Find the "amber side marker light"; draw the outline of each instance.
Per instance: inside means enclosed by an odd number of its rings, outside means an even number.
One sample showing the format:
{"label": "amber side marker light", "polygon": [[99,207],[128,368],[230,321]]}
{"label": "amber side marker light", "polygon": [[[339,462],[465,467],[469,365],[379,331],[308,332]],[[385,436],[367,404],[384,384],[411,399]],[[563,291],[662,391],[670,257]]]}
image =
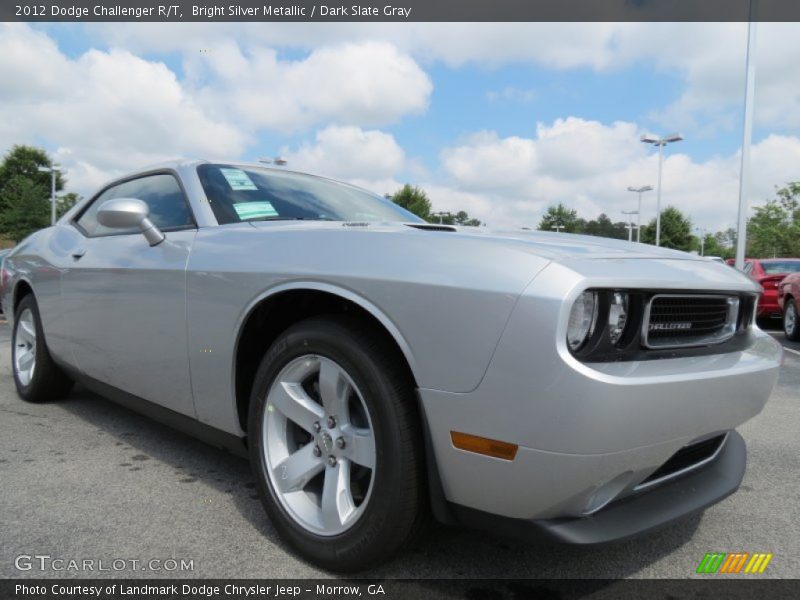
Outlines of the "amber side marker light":
{"label": "amber side marker light", "polygon": [[518,445],[514,444],[459,432],[451,431],[451,438],[453,446],[459,449],[509,461],[514,460],[518,449]]}

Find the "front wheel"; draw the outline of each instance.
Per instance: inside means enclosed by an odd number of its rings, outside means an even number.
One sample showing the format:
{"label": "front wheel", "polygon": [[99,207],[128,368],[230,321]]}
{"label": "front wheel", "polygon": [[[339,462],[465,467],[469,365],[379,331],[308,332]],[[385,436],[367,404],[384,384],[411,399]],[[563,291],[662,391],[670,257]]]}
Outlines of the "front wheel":
{"label": "front wheel", "polygon": [[53,361],[47,348],[37,303],[33,295],[29,294],[21,299],[16,309],[12,340],[12,368],[17,391],[21,398],[30,402],[42,402],[57,399],[67,395],[73,386],[73,382]]}
{"label": "front wheel", "polygon": [[800,322],[798,322],[798,312],[796,303],[794,298],[786,298],[783,317],[783,326],[786,337],[790,340],[796,341],[800,340]]}
{"label": "front wheel", "polygon": [[334,317],[309,319],[290,328],[277,339],[260,364],[252,391],[248,428],[252,463],[264,506],[278,532],[301,555],[324,568],[341,572],[361,570],[387,559],[417,536],[425,521],[426,501],[422,437],[413,386],[404,370],[397,365],[400,359],[378,331],[356,319]]}

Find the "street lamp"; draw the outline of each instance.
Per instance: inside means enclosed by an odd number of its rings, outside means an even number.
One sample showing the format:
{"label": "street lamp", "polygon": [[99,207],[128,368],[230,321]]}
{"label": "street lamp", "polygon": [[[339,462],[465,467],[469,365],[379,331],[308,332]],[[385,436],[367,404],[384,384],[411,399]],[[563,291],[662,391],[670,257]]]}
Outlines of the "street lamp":
{"label": "street lamp", "polygon": [[39,172],[49,172],[51,175],[51,225],[54,225],[56,221],[56,173],[66,173],[66,170],[59,165],[53,165],[49,167],[40,166],[37,168]]}
{"label": "street lamp", "polygon": [[707,234],[707,230],[706,229],[697,227],[695,231],[699,233],[700,245],[701,246],[700,251],[700,255],[704,257],[704,249],[705,235]]}
{"label": "street lamp", "polygon": [[679,133],[674,133],[669,135],[661,137],[650,134],[643,135],[640,139],[641,142],[656,145],[659,149],[659,164],[658,173],[657,198],[656,237],[656,246],[660,245],[661,190],[662,186],[663,147],[670,143],[677,142],[684,139]]}
{"label": "street lamp", "polygon": [[[634,226],[632,221],[628,217],[626,227],[628,230],[629,235],[627,240],[632,243],[632,233]],[[622,215],[623,214],[627,216],[635,214],[639,215],[639,211],[622,211]],[[637,242],[638,240],[638,226],[637,228]]]}
{"label": "street lamp", "polygon": [[550,227],[558,233],[560,233],[560,230],[565,228],[565,226],[563,225],[557,224]]}
{"label": "street lamp", "polygon": [[637,215],[638,213],[637,224],[637,243],[640,242],[641,220],[641,213],[642,193],[654,190],[653,189],[652,186],[647,185],[636,188],[631,186],[627,187],[628,191],[639,193],[638,194],[638,208]]}
{"label": "street lamp", "polygon": [[451,216],[450,212],[440,211],[442,212],[429,213],[433,217],[439,216],[439,225],[443,224],[443,217],[447,216]]}

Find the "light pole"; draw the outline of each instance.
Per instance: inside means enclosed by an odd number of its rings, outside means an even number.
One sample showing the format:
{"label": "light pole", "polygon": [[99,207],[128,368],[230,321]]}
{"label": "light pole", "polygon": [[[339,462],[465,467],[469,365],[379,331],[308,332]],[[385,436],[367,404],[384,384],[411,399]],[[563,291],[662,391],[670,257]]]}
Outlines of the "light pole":
{"label": "light pole", "polygon": [[49,167],[38,166],[38,172],[49,172],[51,175],[51,225],[54,225],[56,221],[56,173],[66,173],[65,169],[58,165],[53,165]]}
{"label": "light pole", "polygon": [[654,190],[653,189],[652,186],[647,185],[636,188],[636,187],[629,186],[627,189],[632,192],[638,192],[637,231],[637,243],[640,243],[641,221],[642,197],[642,193]]}
{"label": "light pole", "polygon": [[431,216],[435,217],[438,216],[439,218],[439,225],[443,224],[443,217],[446,216],[451,216],[451,213],[442,211],[442,212],[431,213]]}
{"label": "light pole", "polygon": [[[632,243],[632,233],[634,226],[632,221],[630,220],[629,215],[637,214],[638,215],[640,211],[622,211],[622,214],[628,216],[626,228],[628,229],[628,241]],[[637,232],[637,239],[638,237],[638,230]]]}
{"label": "light pole", "polygon": [[550,227],[553,229],[558,233],[560,233],[560,230],[565,228],[565,226],[563,225],[557,224]]}
{"label": "light pole", "polygon": [[699,239],[700,237],[700,255],[704,257],[704,248],[705,236],[707,232],[705,229],[699,227],[694,229],[700,234]]}
{"label": "light pole", "polygon": [[744,267],[746,245],[748,201],[747,197],[750,192],[751,172],[750,155],[752,136],[756,67],[755,58],[757,23],[758,0],[750,0],[747,46],[745,65],[745,82],[743,126],[741,154],[736,248],[735,255],[735,267],[741,271]]}
{"label": "light pole", "polygon": [[662,177],[663,157],[663,148],[669,143],[677,142],[684,139],[679,133],[674,133],[669,135],[660,137],[650,134],[643,135],[640,139],[641,142],[656,145],[659,149],[659,164],[658,171],[657,198],[656,235],[656,246],[660,246],[660,222],[661,212],[660,208],[661,204]]}

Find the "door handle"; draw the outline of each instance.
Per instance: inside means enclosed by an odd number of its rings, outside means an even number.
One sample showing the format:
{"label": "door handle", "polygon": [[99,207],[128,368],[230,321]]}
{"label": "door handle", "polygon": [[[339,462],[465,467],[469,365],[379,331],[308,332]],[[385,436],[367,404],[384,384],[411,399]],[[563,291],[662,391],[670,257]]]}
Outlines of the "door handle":
{"label": "door handle", "polygon": [[83,248],[82,248],[74,250],[71,254],[73,258],[73,259],[78,260],[84,256],[86,252],[87,251]]}

